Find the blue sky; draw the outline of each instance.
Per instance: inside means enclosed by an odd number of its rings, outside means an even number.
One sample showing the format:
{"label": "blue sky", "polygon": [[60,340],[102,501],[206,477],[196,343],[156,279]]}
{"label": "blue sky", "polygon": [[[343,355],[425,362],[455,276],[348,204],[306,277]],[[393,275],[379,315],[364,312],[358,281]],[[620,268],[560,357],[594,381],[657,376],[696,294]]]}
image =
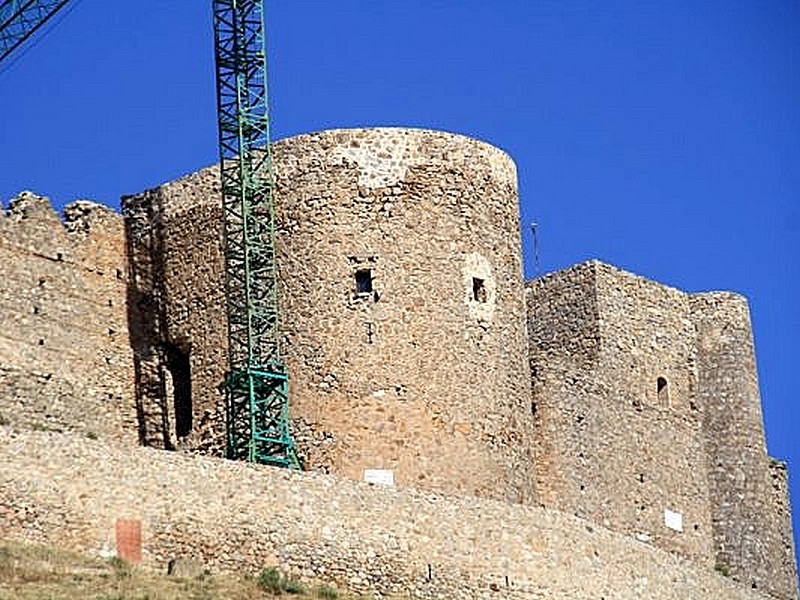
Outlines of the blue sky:
{"label": "blue sky", "polygon": [[[276,138],[332,127],[391,125],[444,129],[484,139],[510,152],[519,166],[523,224],[539,223],[540,271],[549,272],[592,257],[688,291],[735,290],[750,298],[770,454],[790,461],[794,504],[800,509],[800,419],[797,378],[800,327],[798,259],[800,248],[800,3],[789,0],[624,1],[436,0],[296,0],[292,2],[268,1],[273,134]],[[135,193],[215,162],[217,150],[210,2],[74,0],[74,9],[11,66],[0,67],[0,197],[5,202],[25,188],[50,196],[58,206],[77,198],[91,198],[117,208],[121,194]],[[532,242],[526,226],[524,239],[528,275],[533,275]]]}

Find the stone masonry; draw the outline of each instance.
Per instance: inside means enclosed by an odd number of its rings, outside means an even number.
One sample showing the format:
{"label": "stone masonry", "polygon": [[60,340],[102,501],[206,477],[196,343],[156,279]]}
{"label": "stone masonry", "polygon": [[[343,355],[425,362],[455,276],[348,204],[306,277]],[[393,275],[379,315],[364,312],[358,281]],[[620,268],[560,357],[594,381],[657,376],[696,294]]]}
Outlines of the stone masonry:
{"label": "stone masonry", "polygon": [[133,385],[126,304],[127,272],[122,219],[108,208],[88,202],[75,202],[64,209],[63,222],[45,199],[26,192],[10,203],[7,211],[0,209],[0,255],[2,259],[2,282],[0,286],[0,419],[13,425],[46,430],[75,431],[87,436],[134,443],[137,436],[136,415],[132,409]]}
{"label": "stone masonry", "polygon": [[292,472],[275,468],[143,448],[108,447],[94,441],[45,432],[12,432],[0,426],[0,453],[9,459],[0,462],[0,532],[4,537],[70,547],[90,554],[112,556],[116,552],[114,531],[117,520],[141,521],[144,564],[162,570],[172,558],[192,560],[212,569],[255,574],[266,566],[277,566],[306,581],[324,581],[368,597],[394,596],[427,599],[584,600],[762,600],[768,597],[716,572],[632,538],[558,511],[466,497],[454,497],[356,482],[321,474]]}
{"label": "stone masonry", "polygon": [[[689,294],[593,261],[523,283],[515,167],[509,156],[487,144],[452,134],[408,129],[333,130],[284,140],[274,145],[281,343],[290,374],[292,427],[307,474],[294,474],[220,460],[224,439],[223,381],[227,357],[218,171],[213,167],[123,200],[123,217],[90,202],[73,202],[60,216],[40,197],[25,192],[0,213],[0,453],[0,536],[51,543],[95,553],[115,552],[112,535],[117,518],[142,522],[145,562],[156,567],[175,557],[195,558],[213,569],[279,565],[303,577],[333,579],[352,591],[429,598],[713,598],[797,600],[797,583],[786,466],[767,455],[747,302],[733,293]],[[393,486],[359,484],[369,472]]]}
{"label": "stone masonry", "polygon": [[797,584],[788,503],[782,471],[766,452],[747,304],[743,298],[727,293],[691,295],[592,261],[528,283],[528,316],[536,425],[536,464],[541,504],[568,512],[691,558],[698,563],[730,574],[752,588],[765,590],[779,598],[794,598]]}
{"label": "stone masonry", "polygon": [[[291,408],[299,449],[306,467],[361,479],[368,468],[391,471],[398,485],[525,502],[534,500],[530,399],[515,169],[512,161],[496,148],[452,134],[400,129],[334,131],[294,138],[275,144],[279,276],[285,356],[290,372]],[[208,440],[222,442],[222,402],[218,387],[224,376],[227,339],[223,293],[218,170],[209,169],[123,201],[132,249],[133,294],[155,320],[135,353],[142,365],[169,346],[190,357],[193,422],[208,422],[211,432],[198,428],[172,445],[207,448]],[[152,385],[156,395],[143,401],[154,409],[156,425],[172,403],[163,386]],[[369,277],[369,291],[358,290],[358,277]],[[178,438],[173,431],[154,438]]]}

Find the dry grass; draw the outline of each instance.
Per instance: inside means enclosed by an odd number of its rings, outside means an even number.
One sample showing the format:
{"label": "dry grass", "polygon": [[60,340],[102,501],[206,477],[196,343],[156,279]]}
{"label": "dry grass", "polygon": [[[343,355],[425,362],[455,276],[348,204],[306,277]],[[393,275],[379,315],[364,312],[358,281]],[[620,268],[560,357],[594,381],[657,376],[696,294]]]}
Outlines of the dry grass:
{"label": "dry grass", "polygon": [[333,588],[324,586],[306,591],[295,582],[282,577],[277,588],[265,584],[270,581],[275,581],[274,570],[267,570],[258,577],[239,577],[205,574],[189,579],[157,574],[147,570],[131,566],[118,559],[102,560],[89,558],[76,554],[44,547],[4,542],[0,544],[0,600],[262,600],[302,598],[347,600],[352,597],[336,593]]}

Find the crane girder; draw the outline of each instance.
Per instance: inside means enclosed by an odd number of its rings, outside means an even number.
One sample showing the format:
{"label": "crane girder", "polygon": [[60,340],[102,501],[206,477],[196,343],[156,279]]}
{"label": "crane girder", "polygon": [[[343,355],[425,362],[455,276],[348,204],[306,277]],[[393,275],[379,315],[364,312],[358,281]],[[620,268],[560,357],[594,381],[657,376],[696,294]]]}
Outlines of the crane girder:
{"label": "crane girder", "polygon": [[293,468],[300,467],[289,427],[287,370],[280,356],[275,241],[274,190],[269,125],[264,15],[263,0],[213,0],[220,162],[228,333],[228,373],[225,381],[227,437],[227,454],[229,458]]}
{"label": "crane girder", "polygon": [[[264,15],[264,0],[213,0],[223,232],[223,250],[225,261],[225,291],[228,327],[228,369],[225,384],[228,457],[290,468],[300,468],[289,426],[288,405],[288,373],[280,355],[279,340],[272,159],[270,145]],[[0,0],[0,62],[9,55],[71,0]]]}
{"label": "crane girder", "polygon": [[5,0],[0,3],[0,63],[8,56],[71,0]]}

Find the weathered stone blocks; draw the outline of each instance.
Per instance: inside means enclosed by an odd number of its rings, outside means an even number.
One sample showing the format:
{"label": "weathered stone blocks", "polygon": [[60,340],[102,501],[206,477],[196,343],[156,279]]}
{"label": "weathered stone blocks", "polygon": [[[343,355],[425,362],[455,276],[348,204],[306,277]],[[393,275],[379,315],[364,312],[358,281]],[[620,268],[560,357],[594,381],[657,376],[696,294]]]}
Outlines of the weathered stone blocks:
{"label": "weathered stone blocks", "polygon": [[[359,479],[371,468],[391,471],[397,484],[529,503],[535,496],[530,448],[532,435],[515,169],[509,157],[491,146],[453,134],[407,129],[335,130],[283,140],[274,145],[278,263],[284,351],[290,374],[291,409],[302,457],[308,467]],[[146,349],[170,344],[190,353],[195,421],[208,414],[210,435],[196,429],[183,443],[191,448],[210,438],[222,445],[220,384],[225,372],[226,331],[222,279],[218,174],[211,168],[137,197],[125,198],[124,207],[133,246],[132,263],[137,296],[146,298],[157,316],[150,339],[142,339],[140,362],[157,353]],[[168,407],[169,399],[161,397],[149,403]]]}
{"label": "weathered stone blocks", "polygon": [[136,442],[136,416],[132,409],[133,385],[126,304],[127,272],[122,218],[117,214],[98,204],[82,201],[67,205],[62,220],[46,199],[27,192],[11,201],[7,211],[0,208],[0,255],[2,259],[2,278],[0,282],[0,414],[4,420],[16,426],[77,432],[86,436]]}
{"label": "weathered stone blocks", "polygon": [[536,410],[535,458],[539,496],[543,505],[574,514],[687,557],[699,564],[728,573],[753,589],[764,590],[779,598],[795,598],[797,586],[788,502],[780,471],[767,456],[746,300],[732,293],[690,294],[626,273],[603,263],[589,261],[527,284],[533,399]]}
{"label": "weathered stone blocks", "polygon": [[[106,553],[113,550],[113,522],[129,519],[142,523],[145,563],[184,559],[221,568],[277,563],[305,577],[333,578],[356,592],[440,597],[575,598],[797,598],[786,467],[766,454],[747,301],[733,293],[687,294],[594,261],[540,278],[523,288],[515,168],[504,152],[454,134],[402,129],[326,131],[285,140],[274,145],[282,346],[292,379],[291,415],[294,434],[308,470],[333,474],[290,474],[207,458],[132,449],[134,444],[219,455],[225,439],[220,384],[227,366],[218,173],[214,167],[123,200],[124,218],[89,202],[72,203],[59,217],[46,200],[25,192],[0,213],[0,452],[0,529],[6,535]],[[66,432],[67,436],[24,433],[26,429]],[[366,478],[395,488],[347,481]],[[415,488],[459,496],[424,495]]]}

